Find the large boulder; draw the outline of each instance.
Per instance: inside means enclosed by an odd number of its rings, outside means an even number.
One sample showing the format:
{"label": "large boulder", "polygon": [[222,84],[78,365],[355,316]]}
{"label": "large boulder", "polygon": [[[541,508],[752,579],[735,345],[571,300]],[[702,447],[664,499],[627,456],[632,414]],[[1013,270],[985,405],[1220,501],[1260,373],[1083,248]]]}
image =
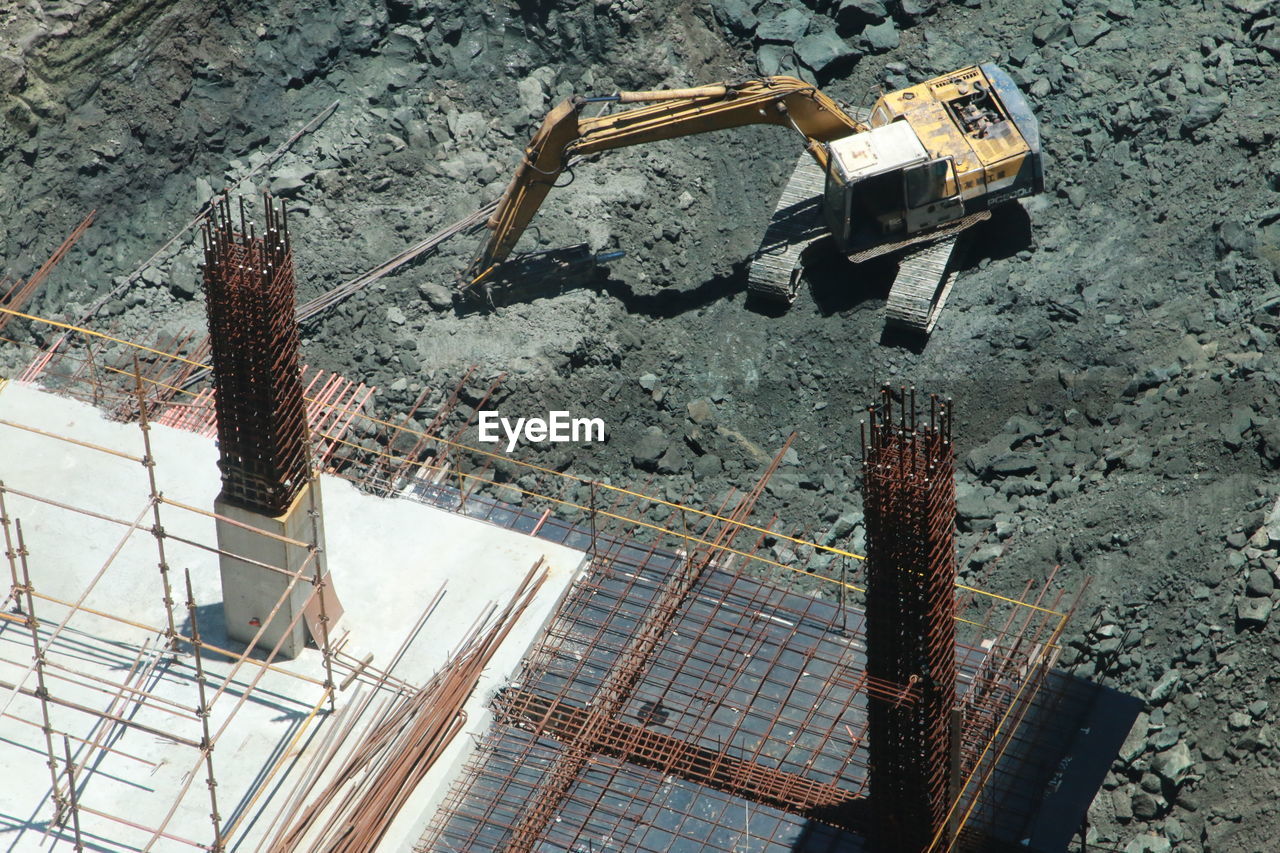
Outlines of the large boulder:
{"label": "large boulder", "polygon": [[1274,575],[1265,569],[1259,568],[1250,572],[1246,585],[1246,595],[1252,597],[1270,597],[1276,587]]}
{"label": "large boulder", "polygon": [[888,10],[883,0],[839,0],[835,13],[835,19],[840,26],[849,28],[883,22],[888,16]]}
{"label": "large boulder", "polygon": [[1111,25],[1100,17],[1090,15],[1077,18],[1069,25],[1072,36],[1078,47],[1082,48],[1091,45],[1104,35],[1111,30]]}
{"label": "large boulder", "polygon": [[1216,95],[1218,96],[1199,97],[1192,100],[1182,122],[1182,131],[1191,132],[1207,126],[1221,116],[1225,110],[1228,102],[1227,95]]}
{"label": "large boulder", "polygon": [[1169,853],[1172,849],[1172,843],[1169,839],[1153,835],[1141,835],[1129,841],[1123,849],[1123,853]]}
{"label": "large boulder", "polygon": [[763,20],[756,29],[756,35],[761,41],[788,44],[793,44],[803,37],[809,26],[812,16],[811,12],[799,9],[793,7],[786,9],[774,16]]}
{"label": "large boulder", "polygon": [[1245,596],[1237,599],[1237,620],[1241,627],[1248,628],[1261,628],[1267,623],[1272,607],[1270,598],[1252,597]]}
{"label": "large boulder", "polygon": [[1149,725],[1149,715],[1145,712],[1140,712],[1131,729],[1120,748],[1118,755],[1119,759],[1126,763],[1131,763],[1142,755],[1146,750]]}
{"label": "large boulder", "polygon": [[1179,787],[1187,776],[1194,763],[1188,747],[1185,742],[1180,741],[1174,746],[1159,753],[1151,762],[1151,769],[1167,785],[1175,789]]}
{"label": "large boulder", "polygon": [[765,44],[760,46],[757,52],[757,66],[761,75],[766,76],[775,76],[781,74],[793,74],[797,71],[795,54],[790,46],[778,44]]}
{"label": "large boulder", "polygon": [[861,35],[861,42],[870,53],[882,53],[897,48],[900,42],[900,34],[896,24],[892,19],[888,19],[883,22],[872,26],[866,26]]}
{"label": "large boulder", "polygon": [[816,73],[821,73],[832,66],[857,57],[857,51],[829,28],[816,33],[805,36],[798,40],[794,47],[796,55],[805,66]]}
{"label": "large boulder", "polygon": [[670,439],[667,433],[657,426],[651,426],[643,433],[633,449],[632,456],[632,461],[636,468],[647,471],[656,471],[670,447]]}
{"label": "large boulder", "polygon": [[717,20],[724,26],[732,32],[739,35],[748,35],[755,30],[759,22],[750,5],[744,0],[716,0],[712,5],[713,12]]}

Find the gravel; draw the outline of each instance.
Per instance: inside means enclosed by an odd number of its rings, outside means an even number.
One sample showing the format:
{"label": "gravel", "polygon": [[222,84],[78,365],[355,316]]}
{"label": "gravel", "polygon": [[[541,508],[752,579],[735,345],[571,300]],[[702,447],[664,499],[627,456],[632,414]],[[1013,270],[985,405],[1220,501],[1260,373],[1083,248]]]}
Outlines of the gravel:
{"label": "gravel", "polygon": [[[1065,638],[1064,664],[1149,702],[1090,814],[1089,843],[1126,850],[1249,851],[1273,847],[1275,771],[1276,570],[1280,552],[1280,348],[1279,28],[1274,3],[1106,0],[993,0],[947,4],[902,0],[678,0],[468,4],[451,0],[245,0],[233,15],[196,0],[123,0],[109,5],[50,2],[0,11],[0,149],[0,247],[7,276],[28,276],[91,208],[99,220],[47,281],[33,309],[68,317],[124,282],[94,322],[138,339],[203,323],[195,241],[185,238],[144,271],[139,269],[212,195],[229,188],[336,98],[338,111],[239,188],[288,195],[301,300],[335,287],[496,197],[545,110],[567,96],[746,78],[758,73],[800,73],[846,104],[865,105],[874,86],[892,88],[977,61],[1000,61],[1030,94],[1046,145],[1048,191],[983,230],[928,346],[910,349],[880,338],[890,266],[851,270],[819,257],[791,311],[770,317],[745,306],[745,265],[800,149],[785,129],[757,127],[666,142],[585,161],[549,196],[521,248],[626,249],[603,277],[487,312],[454,310],[450,289],[475,247],[467,237],[361,292],[304,328],[306,361],[379,387],[378,412],[396,416],[426,387],[449,388],[474,363],[480,388],[504,370],[502,410],[539,415],[553,405],[606,419],[609,442],[580,450],[521,448],[527,459],[581,476],[643,484],[661,495],[719,506],[730,485],[749,485],[792,430],[796,453],[761,500],[761,510],[843,547],[863,547],[856,420],[880,383],[909,384],[955,398],[962,572],[1011,595],[1053,570],[1071,592],[1091,581]],[[5,332],[38,343],[45,333],[16,323]],[[11,370],[21,358],[6,347],[0,365]]]}

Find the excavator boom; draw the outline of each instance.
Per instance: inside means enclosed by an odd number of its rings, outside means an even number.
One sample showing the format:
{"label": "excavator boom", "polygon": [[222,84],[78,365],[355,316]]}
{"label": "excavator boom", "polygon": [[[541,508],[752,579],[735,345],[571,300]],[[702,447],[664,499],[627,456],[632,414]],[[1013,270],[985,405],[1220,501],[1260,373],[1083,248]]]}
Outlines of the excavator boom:
{"label": "excavator boom", "polygon": [[[467,274],[466,287],[484,280],[507,259],[558,177],[576,157],[617,148],[753,124],[773,124],[792,127],[806,137],[809,153],[825,168],[826,153],[822,144],[866,129],[814,86],[792,77],[777,76],[744,82],[665,91],[624,92],[602,98],[573,97],[559,104],[548,115],[526,149],[521,162],[487,225],[489,232]],[[601,102],[646,103],[646,105],[607,115],[585,118],[580,115],[587,104]]]}

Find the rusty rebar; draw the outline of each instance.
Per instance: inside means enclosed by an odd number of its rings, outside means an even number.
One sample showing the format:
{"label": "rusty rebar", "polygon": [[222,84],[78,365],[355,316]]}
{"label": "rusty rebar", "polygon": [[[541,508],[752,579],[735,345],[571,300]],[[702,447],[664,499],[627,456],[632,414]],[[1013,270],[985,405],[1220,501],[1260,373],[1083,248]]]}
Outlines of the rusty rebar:
{"label": "rusty rebar", "polygon": [[213,759],[214,740],[210,735],[209,720],[210,706],[206,699],[206,677],[203,666],[198,619],[189,570],[185,570],[186,594],[186,604],[191,625],[192,649],[196,680],[198,700],[196,713],[201,722],[202,732],[200,747],[206,770],[206,782],[209,792],[211,807],[210,817],[214,834],[213,844],[210,849],[215,853],[221,853],[225,846],[216,794],[217,782],[214,774]]}
{"label": "rusty rebar", "polygon": [[298,357],[299,337],[294,313],[295,289],[287,213],[283,204],[277,209],[264,194],[265,229],[259,238],[240,201],[239,230],[233,224],[230,205],[225,196],[214,208],[202,227],[205,258],[204,283],[213,364],[217,423],[224,499],[273,518],[286,512],[310,476],[309,444]]}
{"label": "rusty rebar", "polygon": [[26,597],[25,623],[30,633],[37,684],[36,695],[40,700],[42,727],[46,748],[46,763],[50,773],[51,785],[51,795],[54,805],[53,826],[61,823],[66,802],[59,788],[57,763],[53,746],[53,734],[48,707],[50,698],[45,679],[45,654],[39,640],[39,621],[35,614],[32,585],[27,560],[28,555],[20,521],[15,519],[16,553],[21,568],[22,590]]}
{"label": "rusty rebar", "polygon": [[82,839],[79,818],[79,807],[77,795],[73,760],[68,737],[64,733],[63,740],[69,804],[74,836],[74,850],[83,852],[84,848]]}
{"label": "rusty rebar", "polygon": [[313,576],[312,581],[318,606],[319,637],[315,638],[321,647],[325,677],[325,686],[329,699],[330,712],[335,711],[333,667],[333,658],[330,637],[330,620],[326,605],[328,578],[319,556],[322,539],[320,530],[321,514],[313,506],[307,510],[312,532],[312,543],[309,549],[312,559]]}
{"label": "rusty rebar", "polygon": [[153,519],[152,533],[158,550],[158,566],[163,588],[162,599],[166,614],[166,639],[170,651],[177,651],[178,641],[173,612],[174,602],[169,574],[170,567],[166,557],[165,534],[160,515],[160,495],[157,484],[150,434],[151,427],[137,355],[133,357],[133,364],[139,423],[144,445],[144,455],[141,463],[147,472]]}
{"label": "rusty rebar", "polygon": [[9,594],[21,615],[23,605],[20,593],[22,585],[18,577],[17,556],[10,530],[11,521],[8,515],[4,498],[5,488],[3,480],[0,480],[0,526],[3,530],[5,557],[10,569],[11,579]]}
{"label": "rusty rebar", "polygon": [[527,853],[537,848],[538,841],[593,752],[601,751],[600,742],[633,692],[657,648],[699,581],[726,547],[731,547],[795,437],[793,432],[749,493],[742,496],[730,516],[716,525],[716,535],[691,553],[685,562],[668,577],[642,625],[601,680],[584,718],[555,760],[554,765],[541,779],[537,796],[513,829],[507,848],[511,852]]}
{"label": "rusty rebar", "polygon": [[[65,256],[76,242],[91,225],[96,215],[96,210],[90,212],[31,277],[24,283],[15,283],[0,299],[0,306],[13,311],[22,311],[37,290],[52,270]],[[13,319],[13,314],[0,311],[0,331]]]}
{"label": "rusty rebar", "polygon": [[950,406],[930,396],[928,422],[920,420],[914,390],[901,389],[897,413],[893,391],[885,387],[863,431],[863,485],[867,538],[866,591],[867,677],[891,683],[915,685],[920,694],[916,702],[870,701],[868,708],[871,801],[878,816],[876,849],[898,853],[924,853],[945,824],[952,793],[953,712],[956,697],[955,560],[954,530],[955,498]]}

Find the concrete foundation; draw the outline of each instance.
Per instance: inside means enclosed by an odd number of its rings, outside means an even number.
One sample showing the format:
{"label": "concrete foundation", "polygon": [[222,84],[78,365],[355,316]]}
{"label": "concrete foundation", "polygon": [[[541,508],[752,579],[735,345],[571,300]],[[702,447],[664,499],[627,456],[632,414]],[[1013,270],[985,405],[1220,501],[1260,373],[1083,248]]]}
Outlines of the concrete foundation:
{"label": "concrete foundation", "polygon": [[[203,731],[194,714],[174,715],[201,702],[188,647],[175,658],[164,651],[165,607],[150,516],[147,470],[135,461],[55,439],[61,434],[138,456],[144,451],[138,426],[108,420],[91,406],[11,382],[0,386],[0,419],[29,429],[0,425],[0,479],[6,486],[99,514],[89,516],[9,492],[7,511],[22,522],[36,592],[76,602],[108,562],[83,604],[55,643],[48,639],[69,608],[37,599],[43,649],[48,661],[104,680],[49,678],[51,696],[143,723],[198,743]],[[331,633],[345,637],[347,662],[371,657],[374,667],[386,667],[401,652],[394,676],[421,685],[446,665],[457,640],[494,606],[504,606],[531,565],[545,557],[552,574],[496,654],[465,708],[466,723],[410,798],[379,849],[409,851],[490,717],[485,703],[509,677],[583,562],[583,552],[413,501],[385,499],[362,493],[347,481],[323,474],[326,557],[339,581],[343,616]],[[344,720],[362,733],[394,689],[386,686],[358,720],[371,690],[369,676],[337,687],[335,713],[313,713],[326,673],[320,652],[310,648],[264,672],[210,652],[203,657],[210,700],[218,685],[227,689],[209,708],[209,725],[218,735],[213,761],[228,853],[268,850],[271,832],[300,806],[288,798],[314,754],[328,749],[333,726]],[[103,816],[113,815],[154,828],[166,818],[179,791],[187,789],[153,852],[190,851],[213,838],[204,766],[199,750],[55,703],[48,707],[57,751],[65,731],[79,767],[76,776],[82,806],[79,818],[87,850],[136,853],[148,846],[151,833]],[[19,692],[0,721],[0,851],[72,850],[70,826],[45,833],[53,810],[39,699]],[[208,642],[227,647],[233,615],[230,599],[224,612],[215,544],[216,519],[167,504],[161,508],[180,630],[189,631],[183,573],[190,572],[201,635]],[[221,489],[216,448],[210,439],[157,424],[151,434],[159,487],[167,498],[188,507],[212,508]],[[0,667],[0,681],[34,689],[31,639],[19,617],[0,612]],[[132,685],[153,691],[160,700],[141,702],[134,692],[113,701],[114,685],[125,680],[141,653]],[[310,785],[320,791],[360,739],[344,738],[327,772]],[[405,636],[443,587],[445,597],[415,638]],[[96,612],[116,614],[140,626],[97,616]],[[113,520],[143,519],[134,531]],[[9,584],[8,566],[0,556],[0,576]],[[231,518],[244,511],[217,504]],[[0,687],[0,705],[12,690]]]}
{"label": "concrete foundation", "polygon": [[[303,487],[286,513],[280,516],[268,517],[229,502],[221,494],[215,502],[215,513],[232,520],[217,519],[216,534],[219,548],[236,556],[221,555],[219,561],[227,637],[249,645],[265,623],[257,644],[258,648],[269,651],[280,641],[280,657],[293,658],[302,652],[309,635],[303,609],[313,590],[311,579],[318,568],[323,575],[326,571],[320,481],[314,480]],[[271,615],[292,580],[288,574],[264,567],[273,566],[305,575],[293,587],[275,614]],[[308,562],[309,548],[272,537],[282,537],[308,543],[318,548],[315,559]],[[329,611],[332,597],[326,597],[326,614],[331,620],[337,616]]]}

